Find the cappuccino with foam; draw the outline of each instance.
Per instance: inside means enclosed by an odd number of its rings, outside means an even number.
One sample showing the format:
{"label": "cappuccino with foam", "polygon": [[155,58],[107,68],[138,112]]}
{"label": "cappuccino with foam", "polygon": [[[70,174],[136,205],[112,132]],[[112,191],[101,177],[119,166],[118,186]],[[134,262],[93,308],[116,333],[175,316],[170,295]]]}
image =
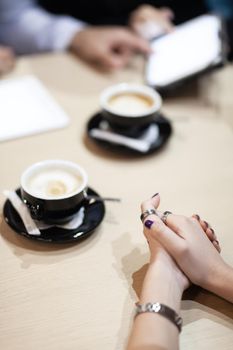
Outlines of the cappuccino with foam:
{"label": "cappuccino with foam", "polygon": [[65,196],[70,195],[78,190],[83,184],[83,179],[81,175],[75,174],[70,171],[66,169],[58,168],[47,168],[49,169],[44,169],[37,172],[27,179],[27,187],[30,193],[34,195],[39,198],[50,198],[52,199],[61,198]]}
{"label": "cappuccino with foam", "polygon": [[21,196],[23,201],[27,206],[33,219],[46,221],[55,223],[58,222],[62,222],[76,213],[85,200],[88,178],[85,170],[75,163],[64,160],[47,160],[34,164],[25,170],[21,177]]}
{"label": "cappuccino with foam", "polygon": [[160,95],[150,87],[138,84],[134,84],[122,83],[106,88],[102,93],[100,97],[100,104],[102,108],[101,114],[107,121],[112,129],[119,133],[130,135],[132,131],[148,125],[155,120],[161,107],[162,101]]}
{"label": "cappuccino with foam", "polygon": [[148,96],[137,93],[124,92],[126,93],[117,94],[113,96],[108,100],[108,104],[112,111],[116,113],[117,114],[123,114],[127,113],[127,116],[131,116],[140,115],[145,113],[154,105],[154,101]]}

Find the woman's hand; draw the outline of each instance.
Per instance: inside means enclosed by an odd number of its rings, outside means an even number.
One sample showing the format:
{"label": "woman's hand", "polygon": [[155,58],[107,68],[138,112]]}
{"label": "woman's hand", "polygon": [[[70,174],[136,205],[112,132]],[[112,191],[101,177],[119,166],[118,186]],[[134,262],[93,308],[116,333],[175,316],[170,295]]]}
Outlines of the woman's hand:
{"label": "woman's hand", "polygon": [[[181,290],[181,294],[188,287],[190,283],[188,279],[180,269],[177,265],[174,260],[159,242],[153,238],[153,235],[149,234],[147,229],[144,229],[144,233],[146,237],[149,246],[150,252],[150,266],[154,267],[156,265],[158,270],[162,271],[166,270],[165,276],[169,274],[173,275],[174,279],[174,282],[178,284],[179,289]],[[152,208],[150,201],[146,201],[142,203],[141,208],[142,213],[151,208]],[[159,200],[161,199],[157,195],[156,198],[152,200],[153,204],[156,208],[159,206]]]}
{"label": "woman's hand", "polygon": [[[203,221],[197,216],[189,218],[184,216],[169,214],[166,219],[166,225],[161,219],[162,213],[157,211],[157,215],[153,214],[144,219],[144,233],[153,248],[158,242],[159,242],[175,260],[180,268],[190,280],[192,282],[207,289],[212,290],[213,281],[217,279],[222,275],[226,265],[218,252],[220,250],[219,245],[213,230],[211,230],[207,223]],[[143,203],[143,207],[148,209],[153,208],[156,210],[159,204],[159,196],[155,196],[155,197]],[[153,257],[154,254],[154,248],[150,250]]]}
{"label": "woman's hand", "polygon": [[[166,226],[161,219],[164,214],[157,211],[160,199],[157,193],[153,198],[142,203],[141,209],[142,213],[142,219],[144,223],[144,233],[147,239],[151,253],[149,266],[145,276],[139,300],[139,304],[143,305],[149,302],[151,303],[159,302],[173,309],[179,314],[180,312],[180,303],[183,292],[190,283],[186,275],[192,278],[194,270],[197,275],[202,272],[191,268],[192,260],[192,254],[184,261],[180,260],[180,253],[184,258],[186,250],[183,248],[188,245],[185,241],[185,233],[182,237],[182,232],[188,230],[190,235],[199,236],[205,243],[207,250],[210,248],[211,254],[215,255],[219,258],[217,250],[210,241],[216,241],[216,236],[210,229],[208,225],[197,216],[186,221],[191,225],[182,227],[181,223],[176,223],[180,226],[174,231]],[[127,350],[142,349],[179,349],[178,330],[174,324],[165,318],[158,314],[152,313],[142,313],[136,317],[128,344]],[[173,216],[168,215],[167,221]],[[155,214],[151,214],[151,210],[155,212]],[[179,230],[180,236],[176,235]],[[191,242],[189,246],[194,246]],[[188,260],[191,255],[191,261]],[[202,249],[198,247],[194,249]],[[175,240],[178,239],[178,244]],[[191,253],[193,248],[190,248]]]}
{"label": "woman's hand", "polygon": [[[150,264],[153,264],[154,262],[163,261],[165,265],[170,267],[173,271],[177,278],[176,278],[183,290],[187,288],[190,283],[187,278],[177,265],[173,259],[168,253],[154,236],[151,230],[144,227],[144,233],[147,239],[149,245],[150,251]],[[198,227],[202,232],[202,236],[204,233],[212,243],[218,252],[222,251],[221,250],[219,243],[215,234],[212,228],[211,229],[208,223],[200,219],[199,215],[193,215],[193,220],[198,223]],[[142,213],[150,209],[157,209],[159,205],[160,201],[159,195],[156,195],[155,197],[142,203],[141,208]],[[149,219],[154,218],[150,214],[145,220],[145,221]],[[157,210],[159,217],[162,217],[162,213]],[[161,220],[159,221],[163,224]]]}
{"label": "woman's hand", "polygon": [[0,74],[4,74],[11,70],[13,68],[15,61],[15,59],[13,51],[12,52],[11,48],[0,46]]}
{"label": "woman's hand", "polygon": [[140,5],[136,10],[131,13],[129,20],[129,26],[140,36],[148,40],[155,37],[169,32],[173,30],[173,25],[172,20],[174,16],[173,12],[168,8],[163,8],[159,9],[154,7],[150,5]]}

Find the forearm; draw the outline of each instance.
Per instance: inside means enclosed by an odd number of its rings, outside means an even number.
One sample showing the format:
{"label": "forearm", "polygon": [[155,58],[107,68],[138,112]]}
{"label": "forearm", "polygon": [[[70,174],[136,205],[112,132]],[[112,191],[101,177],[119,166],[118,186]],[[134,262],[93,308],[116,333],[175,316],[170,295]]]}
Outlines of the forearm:
{"label": "forearm", "polygon": [[232,303],[233,303],[233,268],[226,264],[226,263],[222,263],[224,264],[214,271],[213,276],[208,283],[208,285],[204,286],[205,288],[219,296],[227,300]]}
{"label": "forearm", "polygon": [[[179,348],[179,333],[177,327],[170,321],[158,314],[152,313],[144,313],[137,316],[134,322],[133,328],[128,345],[127,350],[160,350],[164,349],[168,350],[170,349],[174,350]],[[157,263],[154,265],[150,265],[145,277],[139,303],[144,304],[150,302],[158,302],[166,305],[175,310],[179,315],[180,309],[180,303],[182,295],[182,291],[174,277],[175,274],[170,270]]]}

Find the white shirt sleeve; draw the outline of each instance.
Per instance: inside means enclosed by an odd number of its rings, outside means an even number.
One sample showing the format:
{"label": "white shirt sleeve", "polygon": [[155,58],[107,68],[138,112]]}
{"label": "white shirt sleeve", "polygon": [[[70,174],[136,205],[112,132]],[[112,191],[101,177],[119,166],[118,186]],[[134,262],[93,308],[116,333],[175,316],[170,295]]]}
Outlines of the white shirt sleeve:
{"label": "white shirt sleeve", "polygon": [[13,48],[17,54],[29,54],[38,52],[53,51],[61,51],[67,49],[74,35],[86,25],[85,23],[68,16],[53,15],[44,10],[36,4],[36,0],[0,0],[0,42]]}

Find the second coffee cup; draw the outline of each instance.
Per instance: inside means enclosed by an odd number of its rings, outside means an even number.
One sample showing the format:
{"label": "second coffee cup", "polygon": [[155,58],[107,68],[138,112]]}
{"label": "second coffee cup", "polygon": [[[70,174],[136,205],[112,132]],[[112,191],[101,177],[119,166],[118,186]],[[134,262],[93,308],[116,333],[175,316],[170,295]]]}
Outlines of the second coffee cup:
{"label": "second coffee cup", "polygon": [[160,95],[156,91],[149,87],[144,85],[136,84],[122,83],[109,87],[103,91],[100,97],[100,103],[103,115],[113,129],[125,131],[129,130],[131,128],[139,128],[149,124],[155,119],[162,106],[162,100]]}

